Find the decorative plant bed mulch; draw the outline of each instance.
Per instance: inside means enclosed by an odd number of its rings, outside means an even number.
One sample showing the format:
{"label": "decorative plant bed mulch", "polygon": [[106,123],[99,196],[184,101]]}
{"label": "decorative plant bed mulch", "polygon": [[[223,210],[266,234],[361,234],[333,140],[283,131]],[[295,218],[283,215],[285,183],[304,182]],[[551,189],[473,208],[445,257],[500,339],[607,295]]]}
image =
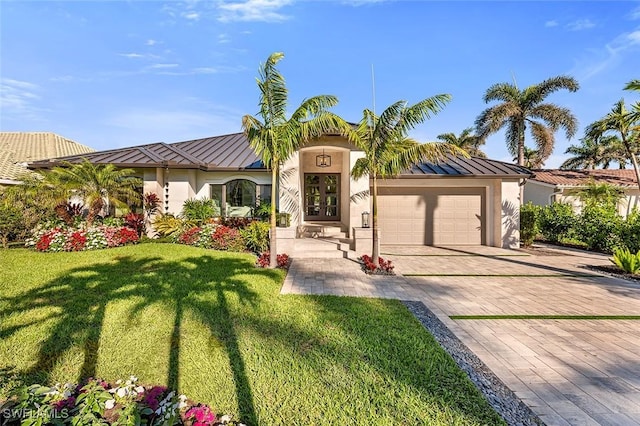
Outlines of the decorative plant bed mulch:
{"label": "decorative plant bed mulch", "polygon": [[623,271],[619,268],[613,265],[587,265],[586,268],[592,270],[600,272],[604,274],[631,281],[640,284],[640,274],[630,274]]}

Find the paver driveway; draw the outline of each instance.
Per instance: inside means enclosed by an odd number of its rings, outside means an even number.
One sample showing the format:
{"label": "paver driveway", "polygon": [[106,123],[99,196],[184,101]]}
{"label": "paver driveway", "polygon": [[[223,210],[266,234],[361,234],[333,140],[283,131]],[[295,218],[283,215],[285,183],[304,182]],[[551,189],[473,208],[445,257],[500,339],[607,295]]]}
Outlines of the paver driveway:
{"label": "paver driveway", "polygon": [[282,289],[283,293],[328,294],[420,300],[431,310],[510,388],[549,425],[640,425],[640,320],[627,319],[453,319],[449,316],[492,315],[511,315],[640,316],[640,285],[596,274],[582,267],[587,264],[610,264],[606,256],[575,251],[546,249],[533,254],[488,247],[386,247],[382,250],[384,257],[392,259],[401,277],[369,277],[359,271],[359,265],[347,259],[308,259],[294,261]]}

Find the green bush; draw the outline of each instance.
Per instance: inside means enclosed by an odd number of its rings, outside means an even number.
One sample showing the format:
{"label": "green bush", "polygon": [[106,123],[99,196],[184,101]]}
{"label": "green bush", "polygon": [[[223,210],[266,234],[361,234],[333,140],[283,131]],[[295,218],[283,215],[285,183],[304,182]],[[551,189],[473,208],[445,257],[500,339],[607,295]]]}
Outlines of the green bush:
{"label": "green bush", "polygon": [[632,252],[636,252],[640,251],[640,211],[635,209],[626,219],[622,224],[621,229],[621,237],[623,245]]}
{"label": "green bush", "polygon": [[201,224],[208,219],[220,216],[220,208],[215,200],[211,199],[189,199],[184,202],[182,210],[182,216],[188,220],[192,220],[199,224]]}
{"label": "green bush", "polygon": [[563,239],[571,237],[575,227],[577,219],[570,204],[558,203],[552,203],[552,204],[541,208],[538,217],[538,221],[539,231],[547,242],[558,242]]}
{"label": "green bush", "polygon": [[613,252],[613,258],[609,259],[616,265],[623,270],[628,273],[635,274],[640,271],[640,250],[635,254],[626,248],[616,248]]}
{"label": "green bush", "polygon": [[9,204],[4,204],[0,203],[0,243],[2,247],[7,248],[10,241],[14,241],[22,236],[26,230],[25,224],[23,218],[22,212],[19,208]]}
{"label": "green bush", "polygon": [[251,223],[245,228],[240,230],[241,234],[244,239],[248,249],[256,253],[261,253],[269,250],[269,235],[270,227],[269,223],[255,221]]}
{"label": "green bush", "polygon": [[622,242],[621,233],[623,229],[623,220],[614,209],[598,205],[593,205],[584,208],[578,220],[578,225],[576,228],[576,237],[580,240],[586,243],[589,249],[603,252],[610,253],[617,247],[622,246]]}
{"label": "green bush", "polygon": [[520,207],[520,237],[523,244],[526,247],[530,246],[533,242],[538,233],[537,219],[539,208],[530,202]]}

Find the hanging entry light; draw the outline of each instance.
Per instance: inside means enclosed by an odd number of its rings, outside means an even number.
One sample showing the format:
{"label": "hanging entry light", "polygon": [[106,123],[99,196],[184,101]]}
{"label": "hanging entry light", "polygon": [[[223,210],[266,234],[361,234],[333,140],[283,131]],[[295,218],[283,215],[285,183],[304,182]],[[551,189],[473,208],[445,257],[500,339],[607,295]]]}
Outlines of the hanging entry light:
{"label": "hanging entry light", "polygon": [[330,167],[331,165],[331,156],[327,154],[325,154],[324,147],[322,153],[322,154],[316,156],[316,166],[321,168]]}

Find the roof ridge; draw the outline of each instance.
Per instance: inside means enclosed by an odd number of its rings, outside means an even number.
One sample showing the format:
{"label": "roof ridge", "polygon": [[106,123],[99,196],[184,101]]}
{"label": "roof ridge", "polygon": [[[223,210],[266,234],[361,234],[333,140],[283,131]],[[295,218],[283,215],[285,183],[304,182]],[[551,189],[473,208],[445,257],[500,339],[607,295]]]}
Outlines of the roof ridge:
{"label": "roof ridge", "polygon": [[204,163],[200,160],[178,147],[171,146],[171,144],[163,143],[161,143],[161,144],[175,153],[181,155],[193,163],[199,165],[204,165]]}

